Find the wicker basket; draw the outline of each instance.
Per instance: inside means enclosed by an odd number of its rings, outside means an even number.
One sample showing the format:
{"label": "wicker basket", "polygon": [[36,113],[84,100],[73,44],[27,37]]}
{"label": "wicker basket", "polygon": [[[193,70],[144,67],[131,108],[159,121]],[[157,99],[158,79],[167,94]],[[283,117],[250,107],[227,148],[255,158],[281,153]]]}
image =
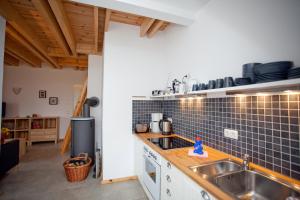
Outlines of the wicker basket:
{"label": "wicker basket", "polygon": [[[65,171],[66,176],[68,181],[71,182],[75,182],[85,180],[87,177],[88,176],[91,165],[92,159],[88,157],[83,157],[79,156],[81,157],[76,157],[66,160],[63,164]],[[74,161],[75,160],[87,160],[87,163],[83,165],[79,166],[68,166],[68,164],[70,161]]]}

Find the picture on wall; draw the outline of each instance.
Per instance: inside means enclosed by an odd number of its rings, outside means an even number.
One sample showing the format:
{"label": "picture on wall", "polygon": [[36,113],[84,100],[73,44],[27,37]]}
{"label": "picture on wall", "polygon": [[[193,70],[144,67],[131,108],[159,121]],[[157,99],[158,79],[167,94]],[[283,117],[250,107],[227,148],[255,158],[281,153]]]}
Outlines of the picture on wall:
{"label": "picture on wall", "polygon": [[49,97],[49,105],[58,105],[58,97]]}
{"label": "picture on wall", "polygon": [[39,90],[39,98],[47,98],[46,91],[47,90]]}

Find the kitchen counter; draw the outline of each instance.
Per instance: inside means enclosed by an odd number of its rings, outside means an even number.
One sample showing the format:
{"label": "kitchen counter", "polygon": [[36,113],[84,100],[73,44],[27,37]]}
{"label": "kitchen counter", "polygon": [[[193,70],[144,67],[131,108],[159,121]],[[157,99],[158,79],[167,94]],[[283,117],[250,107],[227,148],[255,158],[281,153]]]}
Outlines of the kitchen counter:
{"label": "kitchen counter", "polygon": [[[234,199],[214,185],[193,172],[193,171],[188,168],[191,166],[199,165],[203,164],[228,158],[229,158],[241,163],[242,161],[241,159],[225,153],[204,145],[204,149],[208,152],[208,158],[201,158],[188,156],[188,151],[191,147],[167,150],[163,150],[146,139],[152,138],[169,137],[175,135],[164,136],[160,134],[146,133],[142,134],[135,134],[137,137],[167,160],[192,179],[197,183],[203,188],[218,199]],[[300,188],[300,181],[291,178],[275,172],[254,164],[250,162],[250,167],[254,169],[273,176],[277,178],[281,179],[287,182],[298,185]],[[178,136],[188,141],[194,141]]]}

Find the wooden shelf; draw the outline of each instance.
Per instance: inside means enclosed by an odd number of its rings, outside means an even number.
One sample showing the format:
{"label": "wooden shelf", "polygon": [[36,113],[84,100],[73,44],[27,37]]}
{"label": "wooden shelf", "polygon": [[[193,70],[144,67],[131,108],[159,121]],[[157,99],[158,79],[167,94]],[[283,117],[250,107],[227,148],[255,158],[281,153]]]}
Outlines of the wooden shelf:
{"label": "wooden shelf", "polygon": [[29,131],[29,129],[17,129],[14,131],[18,132],[22,132]]}
{"label": "wooden shelf", "polygon": [[263,92],[282,92],[286,90],[299,90],[300,88],[300,78],[296,79],[292,79],[279,81],[263,83],[253,84],[241,86],[239,86],[224,88],[206,90],[187,92],[189,93],[183,94],[162,95],[160,96],[150,96],[150,99],[173,99],[182,97],[197,96],[215,96],[218,94],[224,95],[224,96],[228,95],[237,94],[247,94]]}
{"label": "wooden shelf", "polygon": [[156,96],[150,96],[151,99],[155,99],[168,98],[176,98],[181,97],[187,95],[183,93],[177,93],[175,94],[162,95]]}
{"label": "wooden shelf", "polygon": [[27,119],[27,120],[31,118],[23,117],[18,117],[12,118],[14,117],[9,117],[7,118],[6,118],[1,119],[5,121],[12,120],[23,119]]}
{"label": "wooden shelf", "polygon": [[[27,118],[19,118],[21,117],[13,118],[6,118],[2,119],[2,127],[6,127],[11,130],[9,130],[9,131],[11,138],[18,138],[20,137],[26,139],[30,146],[32,142],[47,141],[54,141],[56,144],[58,139],[59,121],[59,117],[51,117]],[[36,127],[38,128],[33,128]]]}

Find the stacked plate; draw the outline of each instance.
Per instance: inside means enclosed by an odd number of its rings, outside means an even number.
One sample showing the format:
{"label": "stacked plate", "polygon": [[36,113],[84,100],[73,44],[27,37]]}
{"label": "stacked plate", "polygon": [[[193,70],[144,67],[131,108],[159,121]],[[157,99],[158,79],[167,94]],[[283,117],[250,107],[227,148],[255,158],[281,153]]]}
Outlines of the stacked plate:
{"label": "stacked plate", "polygon": [[287,79],[288,72],[289,70],[293,65],[293,63],[289,61],[281,61],[279,62],[275,62],[258,65],[254,66],[254,70],[256,82],[259,83],[269,82],[282,80]]}
{"label": "stacked plate", "polygon": [[293,68],[288,71],[288,79],[300,78],[300,67],[296,67],[298,68]]}
{"label": "stacked plate", "polygon": [[243,78],[250,78],[252,83],[255,83],[255,78],[254,69],[253,71],[254,66],[262,64],[263,63],[248,63],[243,65],[243,69],[242,74],[243,74]]}

